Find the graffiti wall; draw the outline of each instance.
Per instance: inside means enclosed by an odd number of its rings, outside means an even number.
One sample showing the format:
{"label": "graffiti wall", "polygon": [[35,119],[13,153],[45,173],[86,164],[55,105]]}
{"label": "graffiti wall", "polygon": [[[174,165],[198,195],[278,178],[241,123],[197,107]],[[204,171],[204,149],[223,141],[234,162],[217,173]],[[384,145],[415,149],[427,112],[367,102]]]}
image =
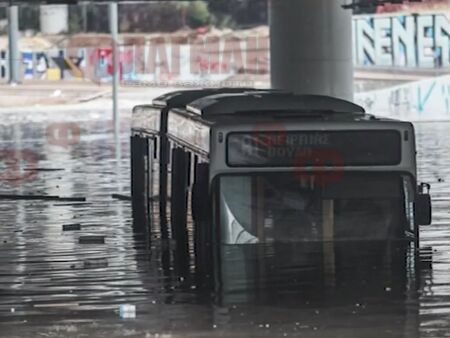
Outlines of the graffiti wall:
{"label": "graffiti wall", "polygon": [[[256,36],[243,39],[237,39],[233,37],[211,37],[197,38],[195,42],[182,44],[169,41],[148,41],[145,45],[119,46],[119,67],[121,80],[153,81],[162,83],[185,82],[201,80],[222,81],[230,76],[237,74],[269,74],[269,38]],[[112,53],[111,48],[100,47],[44,51],[22,51],[22,75],[24,79],[46,79],[85,78],[101,82],[110,81],[112,76]],[[8,79],[7,52],[0,52],[1,78]]]}
{"label": "graffiti wall", "polygon": [[355,99],[356,103],[365,107],[368,112],[381,116],[411,121],[441,121],[450,119],[450,75],[424,80],[390,88],[368,92],[356,94]]}
{"label": "graffiti wall", "polygon": [[437,14],[405,15],[398,14],[388,15],[356,16],[353,21],[353,56],[356,64],[360,65],[421,67],[425,68],[440,67],[450,67],[450,14],[436,13]]}
{"label": "graffiti wall", "polygon": [[[220,81],[235,74],[269,74],[270,61],[268,29],[264,29],[257,35],[252,35],[235,33],[212,36],[196,36],[194,40],[187,39],[183,43],[178,39],[172,41],[159,39],[149,40],[143,45],[120,46],[120,75],[122,80],[133,80],[167,82],[205,80]],[[353,22],[353,53],[355,64],[363,66],[412,67],[430,68],[450,67],[450,17],[441,13],[434,14],[408,15],[399,14],[387,15],[355,16]],[[110,48],[98,47],[82,48],[42,50],[21,50],[23,79],[47,79],[86,78],[96,81],[110,81],[112,70],[112,57]],[[0,51],[0,78],[7,79],[8,75],[7,51]]]}

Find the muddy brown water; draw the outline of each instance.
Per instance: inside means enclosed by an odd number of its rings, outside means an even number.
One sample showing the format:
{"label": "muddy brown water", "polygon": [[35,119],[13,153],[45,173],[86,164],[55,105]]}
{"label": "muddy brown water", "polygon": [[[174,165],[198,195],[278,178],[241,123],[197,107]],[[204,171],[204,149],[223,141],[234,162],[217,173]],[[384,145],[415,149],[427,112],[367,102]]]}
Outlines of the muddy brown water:
{"label": "muddy brown water", "polygon": [[[256,336],[279,337],[287,336],[316,337],[439,337],[450,336],[450,214],[450,123],[416,124],[420,180],[431,183],[434,209],[433,225],[421,228],[421,264],[408,246],[388,247],[377,243],[369,244],[337,245],[333,250],[337,262],[332,267],[322,264],[325,247],[262,247],[250,253],[227,251],[230,281],[213,290],[198,287],[193,276],[194,267],[190,266],[185,274],[180,274],[176,267],[164,264],[164,252],[156,235],[149,244],[143,230],[133,226],[129,201],[111,198],[114,193],[129,195],[129,162],[128,123],[123,122],[120,153],[116,152],[110,122],[101,120],[79,122],[81,136],[73,142],[57,142],[46,134],[48,122],[3,123],[0,147],[4,159],[1,163],[1,194],[36,194],[86,198],[86,202],[0,200],[0,337],[163,337],[190,336],[251,337]],[[259,268],[255,270],[254,277],[264,269],[265,280],[244,279],[242,275],[243,257]],[[137,314],[135,319],[120,319],[118,309],[120,304],[134,304]],[[294,257],[304,257],[293,264],[286,264]]]}

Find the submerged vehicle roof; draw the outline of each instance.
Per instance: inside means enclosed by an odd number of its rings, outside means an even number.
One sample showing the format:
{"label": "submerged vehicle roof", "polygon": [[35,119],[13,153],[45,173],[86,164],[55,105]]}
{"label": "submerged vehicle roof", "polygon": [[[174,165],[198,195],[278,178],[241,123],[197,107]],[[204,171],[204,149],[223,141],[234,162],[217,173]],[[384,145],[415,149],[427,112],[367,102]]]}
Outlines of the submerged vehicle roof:
{"label": "submerged vehicle roof", "polygon": [[201,116],[206,119],[212,119],[229,115],[249,116],[256,117],[263,115],[268,115],[291,112],[292,117],[296,114],[299,118],[303,115],[319,114],[341,114],[364,115],[365,111],[364,108],[353,103],[345,100],[328,96],[316,95],[299,95],[283,92],[250,92],[231,94],[222,94],[206,96],[196,100],[187,104],[186,109],[187,111]]}
{"label": "submerged vehicle roof", "polygon": [[153,106],[172,109],[176,113],[191,119],[200,119],[207,123],[220,124],[240,124],[254,121],[271,120],[275,119],[295,122],[300,120],[305,121],[323,120],[344,121],[382,121],[401,122],[397,120],[377,117],[366,113],[363,107],[349,101],[329,96],[319,95],[295,94],[280,90],[248,88],[213,88],[209,89],[182,90],[168,93],[153,100]]}
{"label": "submerged vehicle roof", "polygon": [[268,89],[258,89],[246,87],[226,87],[224,88],[211,88],[205,89],[183,90],[176,91],[167,93],[156,98],[152,102],[153,105],[162,108],[168,107],[171,108],[183,108],[191,102],[195,101],[204,97],[209,96],[224,94],[242,94],[248,92],[260,91],[263,92],[277,92],[276,90]]}

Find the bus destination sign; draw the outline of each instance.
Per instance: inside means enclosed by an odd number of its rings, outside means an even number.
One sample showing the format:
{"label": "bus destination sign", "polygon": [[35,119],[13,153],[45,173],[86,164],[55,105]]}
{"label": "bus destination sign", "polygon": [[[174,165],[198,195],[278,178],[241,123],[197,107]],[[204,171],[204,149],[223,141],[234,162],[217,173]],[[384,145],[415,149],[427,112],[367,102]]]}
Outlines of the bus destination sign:
{"label": "bus destination sign", "polygon": [[401,136],[399,132],[394,130],[345,130],[323,131],[282,131],[237,132],[228,134],[227,141],[227,164],[232,167],[260,167],[264,166],[283,167],[334,167],[357,166],[381,166],[398,165],[401,161]]}

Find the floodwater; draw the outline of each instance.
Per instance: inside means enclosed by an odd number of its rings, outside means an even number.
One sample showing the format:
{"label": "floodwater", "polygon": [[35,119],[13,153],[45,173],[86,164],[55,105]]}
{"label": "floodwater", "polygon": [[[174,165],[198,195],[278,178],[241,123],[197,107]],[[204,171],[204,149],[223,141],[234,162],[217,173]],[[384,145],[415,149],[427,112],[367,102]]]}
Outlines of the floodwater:
{"label": "floodwater", "polygon": [[[163,337],[190,336],[251,337],[256,336],[279,337],[450,337],[450,176],[450,123],[420,124],[416,125],[419,150],[419,178],[431,184],[434,207],[434,225],[421,228],[421,261],[408,246],[389,246],[377,243],[361,245],[337,245],[333,248],[309,246],[283,248],[261,246],[256,253],[265,259],[256,258],[254,253],[228,253],[229,265],[223,268],[231,277],[213,291],[197,286],[193,265],[182,272],[168,261],[158,236],[154,235],[149,243],[143,230],[132,225],[130,201],[114,198],[113,194],[129,195],[129,165],[128,124],[123,122],[120,152],[116,150],[110,122],[98,117],[75,123],[55,124],[48,122],[19,122],[2,120],[0,151],[5,159],[0,165],[2,169],[0,195],[39,195],[86,198],[86,201],[54,200],[0,200],[0,337]],[[267,277],[257,282],[244,280],[240,272],[245,264],[243,257],[258,266],[253,276],[263,273]],[[136,319],[120,319],[118,309],[120,304],[136,305]],[[323,263],[332,250],[334,264]],[[295,258],[300,258],[294,265],[288,263]]]}

